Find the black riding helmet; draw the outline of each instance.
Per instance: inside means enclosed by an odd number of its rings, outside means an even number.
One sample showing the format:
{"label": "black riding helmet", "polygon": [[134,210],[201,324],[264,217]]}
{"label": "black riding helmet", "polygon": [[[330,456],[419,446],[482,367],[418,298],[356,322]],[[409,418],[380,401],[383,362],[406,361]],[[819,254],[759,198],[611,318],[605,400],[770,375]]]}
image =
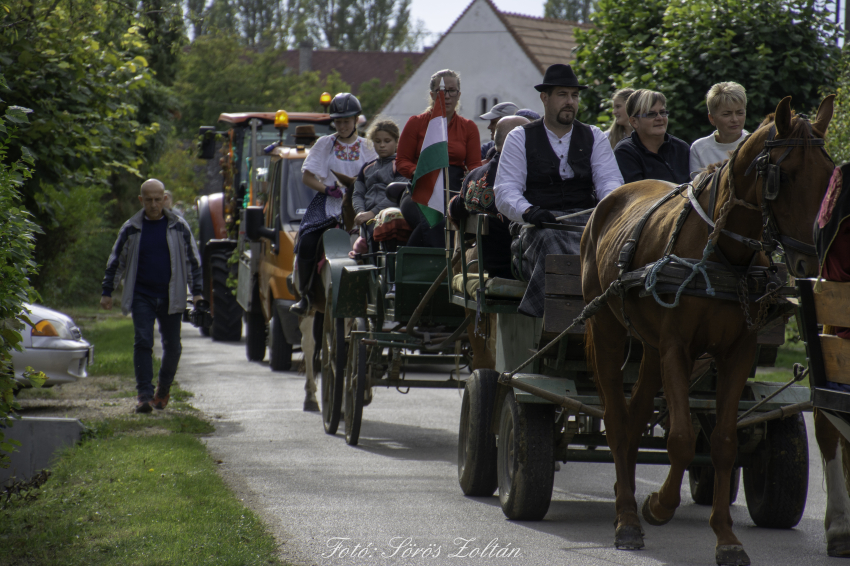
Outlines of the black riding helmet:
{"label": "black riding helmet", "polygon": [[333,99],[330,104],[329,111],[331,119],[343,118],[357,116],[362,113],[362,108],[357,98],[352,93],[338,93]]}

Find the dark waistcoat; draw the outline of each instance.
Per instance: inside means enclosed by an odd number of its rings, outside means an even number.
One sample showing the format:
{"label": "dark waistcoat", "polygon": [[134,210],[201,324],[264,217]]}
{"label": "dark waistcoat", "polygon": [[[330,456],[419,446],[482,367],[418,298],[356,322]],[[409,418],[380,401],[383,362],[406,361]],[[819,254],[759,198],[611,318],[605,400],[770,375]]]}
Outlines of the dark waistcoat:
{"label": "dark waistcoat", "polygon": [[552,148],[543,124],[543,119],[539,119],[523,126],[526,134],[525,144],[527,165],[526,189],[524,196],[532,205],[551,210],[563,211],[576,208],[592,208],[596,204],[592,174],[591,159],[594,141],[593,133],[590,127],[574,120],[567,160],[575,175],[572,179],[562,179],[560,175],[560,160]]}

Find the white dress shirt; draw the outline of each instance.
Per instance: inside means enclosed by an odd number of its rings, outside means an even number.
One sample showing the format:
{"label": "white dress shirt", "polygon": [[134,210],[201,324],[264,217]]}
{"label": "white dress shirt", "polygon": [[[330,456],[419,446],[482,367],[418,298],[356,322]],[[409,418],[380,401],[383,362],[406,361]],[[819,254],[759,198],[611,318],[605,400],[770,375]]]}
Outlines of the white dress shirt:
{"label": "white dress shirt", "polygon": [[[495,181],[494,191],[497,210],[513,221],[522,222],[522,213],[532,206],[523,195],[526,189],[527,165],[525,143],[525,129],[520,126],[511,131],[507,136],[503,147]],[[606,135],[597,126],[590,126],[594,139],[593,151],[591,158],[592,177],[597,198],[600,200],[615,189],[623,184],[623,179]],[[551,146],[560,161],[560,173],[562,180],[576,177],[567,160],[573,128],[560,139],[543,124]]]}

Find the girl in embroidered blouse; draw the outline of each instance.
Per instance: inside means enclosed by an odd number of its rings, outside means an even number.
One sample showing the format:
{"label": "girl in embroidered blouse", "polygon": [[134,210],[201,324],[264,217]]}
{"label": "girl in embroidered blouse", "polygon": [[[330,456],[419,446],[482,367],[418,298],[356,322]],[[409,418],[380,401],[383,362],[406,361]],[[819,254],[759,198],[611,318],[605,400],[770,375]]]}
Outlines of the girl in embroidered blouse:
{"label": "girl in embroidered blouse", "polygon": [[329,111],[337,133],[319,138],[311,149],[302,167],[302,180],[305,185],[317,192],[309,205],[300,225],[296,245],[296,262],[301,299],[291,307],[290,311],[300,316],[306,315],[310,309],[321,238],[324,231],[341,223],[343,200],[345,188],[337,185],[334,172],[350,177],[356,177],[364,164],[378,157],[374,151],[358,133],[356,127],[357,119],[361,112],[361,106],[356,97],[349,93],[340,93],[335,96],[330,105]]}

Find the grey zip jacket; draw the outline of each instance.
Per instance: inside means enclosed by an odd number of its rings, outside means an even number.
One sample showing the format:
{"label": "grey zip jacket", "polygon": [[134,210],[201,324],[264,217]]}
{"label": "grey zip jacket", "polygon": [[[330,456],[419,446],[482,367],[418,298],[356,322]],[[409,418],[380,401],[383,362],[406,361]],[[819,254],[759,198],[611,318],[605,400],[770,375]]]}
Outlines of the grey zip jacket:
{"label": "grey zip jacket", "polygon": [[[201,295],[203,286],[199,253],[190,227],[184,219],[168,210],[162,211],[168,220],[166,239],[170,254],[171,272],[168,295],[169,301],[168,314],[182,313],[187,306],[187,289],[191,289],[193,295]],[[123,278],[124,288],[121,305],[122,312],[127,316],[131,311],[138,265],[139,247],[141,238],[143,218],[145,213],[143,208],[128,220],[121,228],[107,263],[106,270],[102,286],[104,296],[110,296]]]}

